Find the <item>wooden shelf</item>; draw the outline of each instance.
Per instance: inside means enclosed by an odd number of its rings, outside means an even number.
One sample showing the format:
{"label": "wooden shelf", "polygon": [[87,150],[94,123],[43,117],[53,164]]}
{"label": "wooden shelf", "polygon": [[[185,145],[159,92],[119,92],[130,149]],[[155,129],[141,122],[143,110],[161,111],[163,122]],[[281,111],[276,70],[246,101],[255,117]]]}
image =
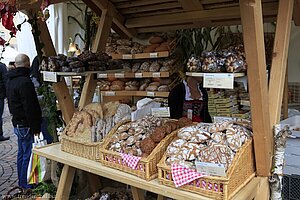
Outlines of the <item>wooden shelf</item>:
{"label": "wooden shelf", "polygon": [[111,55],[113,59],[122,59],[126,60],[139,59],[143,59],[156,58],[160,58],[169,57],[169,55],[170,55],[168,51],[164,51],[160,52],[147,53],[133,54],[113,54]]}
{"label": "wooden shelf", "polygon": [[101,95],[104,96],[139,96],[156,97],[167,97],[169,96],[169,92],[160,92],[156,91],[152,92],[148,91],[101,91]]}
{"label": "wooden shelf", "polygon": [[144,78],[161,77],[168,77],[172,74],[169,72],[150,72],[134,73],[126,72],[112,73],[102,72],[97,74],[97,78],[131,78]]}
{"label": "wooden shelf", "polygon": [[[202,77],[207,73],[194,72],[186,72],[187,77],[188,76],[198,77]],[[225,74],[234,74],[235,79],[236,78],[240,77],[244,77],[245,75],[245,73],[222,73]],[[217,73],[216,73],[214,74],[219,74]]]}

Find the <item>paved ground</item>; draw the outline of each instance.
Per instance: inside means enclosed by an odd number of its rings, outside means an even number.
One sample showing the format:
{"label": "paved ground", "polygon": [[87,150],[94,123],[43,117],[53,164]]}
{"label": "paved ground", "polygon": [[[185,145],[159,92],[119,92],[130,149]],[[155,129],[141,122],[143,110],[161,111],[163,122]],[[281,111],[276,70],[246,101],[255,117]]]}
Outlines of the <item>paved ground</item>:
{"label": "paved ground", "polygon": [[11,118],[6,104],[5,109],[3,116],[3,120],[4,124],[3,127],[5,137],[6,136],[10,136],[10,140],[2,142],[0,142],[0,199],[2,199],[1,196],[6,194],[8,190],[17,185],[17,181],[18,181],[16,168],[17,148],[17,138],[14,134],[13,132],[13,128],[11,122]]}

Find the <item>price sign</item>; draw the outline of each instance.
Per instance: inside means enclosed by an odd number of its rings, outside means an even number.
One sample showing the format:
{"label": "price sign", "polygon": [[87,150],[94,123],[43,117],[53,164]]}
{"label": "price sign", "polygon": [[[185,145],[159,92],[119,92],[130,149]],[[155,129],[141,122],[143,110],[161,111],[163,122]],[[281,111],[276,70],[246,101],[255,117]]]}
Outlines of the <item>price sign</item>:
{"label": "price sign", "polygon": [[155,97],[155,92],[147,92],[147,96],[154,97]]}
{"label": "price sign", "polygon": [[204,73],[203,87],[208,88],[212,88],[229,89],[233,89],[234,78],[234,74],[228,73]]}
{"label": "price sign", "polygon": [[106,74],[98,74],[98,78],[107,78],[109,76]]}
{"label": "price sign", "polygon": [[143,73],[135,73],[135,78],[143,78]]}
{"label": "price sign", "polygon": [[170,108],[168,107],[164,107],[160,108],[151,108],[151,112],[153,116],[158,117],[170,117]]}
{"label": "price sign", "polygon": [[116,92],[114,91],[107,91],[103,94],[105,94],[105,96],[116,96]]}
{"label": "price sign", "polygon": [[132,59],[133,58],[132,54],[123,54],[122,57],[124,59]]}
{"label": "price sign", "polygon": [[115,73],[115,78],[124,78],[125,76],[125,74],[123,73]]}
{"label": "price sign", "polygon": [[151,75],[154,77],[161,77],[161,73],[159,72],[155,72]]}
{"label": "price sign", "polygon": [[50,72],[44,71],[43,74],[43,80],[47,82],[57,82],[57,73],[55,72]]}
{"label": "price sign", "polygon": [[212,176],[222,176],[222,177],[226,176],[225,168],[223,164],[208,163],[204,162],[195,161],[196,168],[198,173],[207,175]]}
{"label": "price sign", "polygon": [[157,58],[158,57],[158,53],[156,52],[154,53],[150,53],[150,58]]}

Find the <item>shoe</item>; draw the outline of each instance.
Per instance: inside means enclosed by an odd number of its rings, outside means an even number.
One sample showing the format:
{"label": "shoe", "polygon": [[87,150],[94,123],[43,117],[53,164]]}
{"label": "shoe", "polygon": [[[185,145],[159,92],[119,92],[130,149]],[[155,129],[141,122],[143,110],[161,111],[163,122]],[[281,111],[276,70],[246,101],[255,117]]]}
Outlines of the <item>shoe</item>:
{"label": "shoe", "polygon": [[8,137],[0,136],[0,141],[5,141],[10,139],[10,137]]}

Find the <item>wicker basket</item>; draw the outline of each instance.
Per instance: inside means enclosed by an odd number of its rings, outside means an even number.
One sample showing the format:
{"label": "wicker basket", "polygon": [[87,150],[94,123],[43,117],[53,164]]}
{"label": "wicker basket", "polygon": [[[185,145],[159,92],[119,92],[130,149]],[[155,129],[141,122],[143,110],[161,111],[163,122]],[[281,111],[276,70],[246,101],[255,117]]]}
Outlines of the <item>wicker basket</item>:
{"label": "wicker basket", "polygon": [[137,176],[147,181],[149,181],[156,178],[158,174],[157,175],[158,172],[157,165],[160,160],[164,154],[167,147],[177,134],[177,131],[173,131],[172,133],[168,135],[162,140],[160,142],[155,148],[152,152],[147,158],[143,158],[139,161],[137,169],[133,169],[129,167],[125,164],[122,164],[122,158],[120,154],[116,152],[107,150],[110,141],[110,137],[114,134],[109,135],[105,140],[102,147],[101,148],[101,156],[100,161],[103,165],[123,171]]}
{"label": "wicker basket", "polygon": [[[232,163],[229,168],[227,172],[227,177],[208,176],[195,180],[189,184],[182,186],[177,189],[179,189],[195,193],[214,199],[230,199],[244,186],[255,176],[255,169],[254,162],[253,145],[252,139],[248,140],[236,154]],[[171,167],[165,163],[166,155],[164,155],[158,165],[158,175],[159,183],[168,186],[175,188],[172,177],[171,171]]]}

